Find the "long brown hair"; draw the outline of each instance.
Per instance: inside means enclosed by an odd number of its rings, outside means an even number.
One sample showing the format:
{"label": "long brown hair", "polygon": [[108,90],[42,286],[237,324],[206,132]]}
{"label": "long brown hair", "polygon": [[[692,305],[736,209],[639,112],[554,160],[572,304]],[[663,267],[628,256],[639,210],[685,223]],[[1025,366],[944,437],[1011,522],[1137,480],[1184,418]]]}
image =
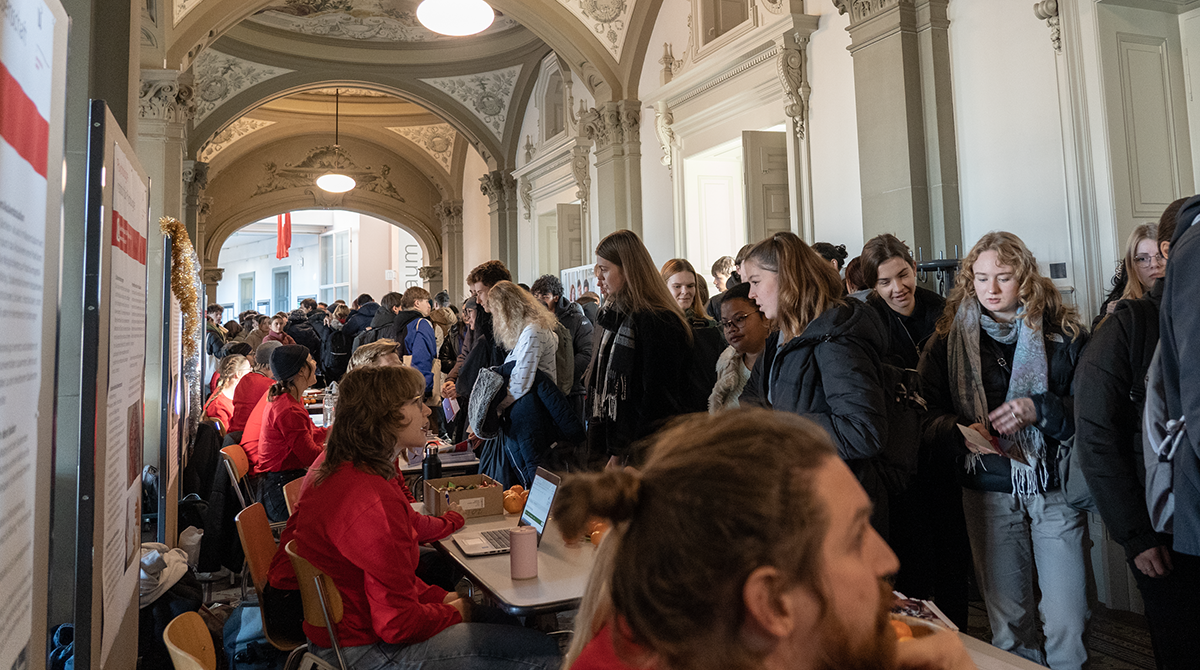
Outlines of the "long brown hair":
{"label": "long brown hair", "polygon": [[[800,238],[791,232],[779,232],[755,245],[748,253],[743,263],[749,262],[777,274],[778,288],[778,314],[774,320],[786,341],[801,334],[811,321],[830,308],[843,302],[844,284],[831,265]],[[743,267],[742,275],[748,274]]]}
{"label": "long brown hair", "polygon": [[510,351],[514,349],[521,333],[527,325],[534,325],[553,332],[557,324],[555,316],[529,292],[509,281],[500,281],[491,288],[488,294],[488,302],[489,310],[493,317],[493,330],[498,340]]}
{"label": "long brown hair", "polygon": [[691,330],[684,314],[670,294],[655,267],[651,256],[638,236],[630,230],[619,230],[605,237],[596,248],[596,255],[612,263],[621,269],[624,280],[622,289],[608,298],[615,306],[627,313],[654,311],[668,312],[677,317],[690,338]]}
{"label": "long brown hair", "polygon": [[1131,232],[1127,240],[1125,256],[1123,260],[1126,278],[1126,284],[1120,299],[1139,299],[1153,287],[1144,286],[1137,272],[1136,261],[1137,247],[1142,240],[1149,240],[1155,243],[1155,255],[1160,254],[1157,238],[1158,224],[1153,222],[1139,224]]}
{"label": "long brown hair", "polygon": [[381,476],[389,480],[396,475],[395,458],[396,444],[401,431],[410,424],[404,420],[403,407],[424,395],[425,379],[414,367],[361,367],[346,373],[339,384],[336,417],[326,439],[325,459],[316,476],[315,484],[319,484],[334,473],[344,463],[349,462],[361,471]]}
{"label": "long brown hair", "polygon": [[749,575],[760,566],[775,566],[792,585],[809,585],[820,599],[821,548],[828,529],[828,513],[812,484],[817,469],[837,453],[826,433],[810,421],[789,413],[743,408],[714,417],[699,413],[679,419],[654,437],[648,461],[641,473],[625,470],[567,476],[557,495],[552,513],[565,537],[578,537],[589,519],[599,517],[615,523],[603,543],[589,582],[585,605],[576,618],[576,633],[567,664],[614,615],[627,623],[634,642],[665,661],[660,667],[719,668],[757,668],[763,652],[745,641],[741,629],[745,616],[742,588]]}
{"label": "long brown hair", "polygon": [[964,300],[978,300],[974,285],[974,264],[984,251],[995,251],[1000,265],[1012,266],[1019,289],[1020,302],[1025,308],[1023,320],[1027,326],[1040,331],[1044,320],[1048,320],[1052,326],[1069,335],[1073,340],[1082,330],[1077,309],[1064,303],[1060,293],[1051,280],[1040,275],[1036,258],[1019,237],[1009,232],[990,232],[981,238],[962,261],[943,313],[937,323],[936,332],[944,337],[952,329],[958,309]]}
{"label": "long brown hair", "polygon": [[[672,276],[679,273],[686,272],[692,274],[696,283],[695,293],[690,308],[693,313],[693,317],[708,318],[705,308],[705,301],[702,296],[707,293],[702,289],[707,280],[698,274],[690,262],[681,258],[676,258],[665,262],[660,271],[663,282],[667,284]],[[668,294],[671,291],[668,285]]]}

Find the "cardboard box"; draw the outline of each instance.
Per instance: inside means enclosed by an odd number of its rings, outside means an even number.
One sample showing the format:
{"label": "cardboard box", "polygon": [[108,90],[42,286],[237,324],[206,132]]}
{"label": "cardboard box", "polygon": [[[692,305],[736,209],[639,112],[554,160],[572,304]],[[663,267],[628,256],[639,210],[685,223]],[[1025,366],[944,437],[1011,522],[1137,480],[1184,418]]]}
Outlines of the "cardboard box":
{"label": "cardboard box", "polygon": [[[452,482],[457,487],[449,492],[449,503],[457,503],[462,507],[464,517],[471,518],[503,514],[503,486],[485,475],[477,474],[441,478],[424,481],[424,497],[426,513],[435,516],[442,516],[448,508],[447,494],[439,489]],[[483,488],[467,489],[472,485],[478,486],[486,483],[491,485]]]}

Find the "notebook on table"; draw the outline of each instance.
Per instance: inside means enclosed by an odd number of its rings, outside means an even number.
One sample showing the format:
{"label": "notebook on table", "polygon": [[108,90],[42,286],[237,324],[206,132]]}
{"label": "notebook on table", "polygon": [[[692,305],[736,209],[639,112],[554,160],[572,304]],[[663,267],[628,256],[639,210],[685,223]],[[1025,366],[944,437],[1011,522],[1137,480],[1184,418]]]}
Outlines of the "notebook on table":
{"label": "notebook on table", "polygon": [[[532,526],[536,531],[539,546],[549,515],[561,478],[545,469],[539,467],[530,488],[527,501],[517,526]],[[465,556],[478,556],[509,553],[509,527],[500,529],[487,531],[469,531],[457,533],[451,537]]]}

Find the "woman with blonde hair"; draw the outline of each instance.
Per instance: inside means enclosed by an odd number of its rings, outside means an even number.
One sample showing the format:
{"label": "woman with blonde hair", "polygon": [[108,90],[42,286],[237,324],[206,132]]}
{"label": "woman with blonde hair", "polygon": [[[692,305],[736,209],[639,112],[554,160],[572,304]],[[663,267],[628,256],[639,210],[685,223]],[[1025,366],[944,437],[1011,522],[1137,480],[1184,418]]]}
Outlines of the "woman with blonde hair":
{"label": "woman with blonde hair", "polygon": [[218,365],[218,380],[215,390],[204,407],[205,417],[219,422],[222,432],[229,432],[234,411],[233,398],[239,382],[243,377],[251,371],[251,366],[246,356],[237,354],[230,354],[221,359]]}
{"label": "woman with blonde hair", "polygon": [[587,380],[589,460],[594,467],[607,460],[610,466],[640,462],[642,454],[634,443],[653,432],[672,416],[705,409],[710,385],[705,387],[693,357],[693,340],[690,326],[682,310],[669,293],[646,248],[634,232],[621,229],[605,237],[596,248],[595,278],[604,300],[596,324],[600,329]]}
{"label": "woman with blonde hair", "polygon": [[710,317],[706,308],[709,302],[705,280],[695,270],[691,263],[685,259],[678,258],[667,261],[659,271],[672,297],[683,311],[691,327],[694,340],[695,361],[702,386],[711,390],[718,380],[717,364],[727,345],[723,333],[717,321]]}
{"label": "woman with blonde hair", "polygon": [[1103,304],[1099,315],[1093,323],[1093,329],[1098,326],[1115,308],[1118,301],[1128,299],[1137,299],[1148,293],[1158,279],[1165,276],[1166,260],[1159,249],[1157,239],[1158,223],[1150,222],[1136,226],[1131,232],[1127,239],[1125,254],[1113,279],[1113,288]]}
{"label": "woman with blonde hair", "polygon": [[796,413],[817,422],[832,436],[839,455],[853,471],[876,506],[872,523],[886,538],[888,524],[887,501],[879,457],[887,438],[887,417],[880,356],[888,341],[886,328],[873,309],[858,300],[843,300],[843,282],[832,266],[796,235],[782,231],[754,246],[742,263],[742,276],[750,286],[749,295],[777,328],[767,341],[743,396],[765,398],[774,409]]}
{"label": "woman with blonde hair", "polygon": [[[921,389],[929,408],[924,437],[927,447],[956,454],[966,525],[980,588],[986,603],[995,646],[1058,670],[1079,669],[1088,661],[1084,635],[1088,615],[1084,513],[1069,505],[1061,488],[1057,467],[1060,443],[1075,435],[1072,384],[1076,365],[1087,338],[1074,308],[1065,304],[1053,282],[1038,273],[1037,259],[1017,236],[1004,232],[991,232],[979,240],[964,260],[941,319],[920,363]],[[1039,610],[1044,627],[1044,647],[1038,630]]]}

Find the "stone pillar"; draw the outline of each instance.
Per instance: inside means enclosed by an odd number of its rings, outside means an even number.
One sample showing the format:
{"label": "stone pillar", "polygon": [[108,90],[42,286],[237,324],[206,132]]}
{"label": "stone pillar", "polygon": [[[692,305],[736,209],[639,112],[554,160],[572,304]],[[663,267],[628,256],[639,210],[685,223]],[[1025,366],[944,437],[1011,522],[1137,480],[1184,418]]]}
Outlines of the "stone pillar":
{"label": "stone pillar", "polygon": [[954,254],[954,245],[962,243],[948,40],[947,0],[879,0],[872,2],[838,1],[839,8],[850,11],[851,52],[854,60],[855,87],[864,229],[866,239],[888,231],[907,241],[915,254],[920,247],[924,259],[935,258],[938,251]]}
{"label": "stone pillar", "polygon": [[[181,178],[186,151],[187,125],[194,115],[193,91],[187,76],[173,70],[142,70],[139,92],[137,135],[135,141],[138,157],[151,182],[149,197],[150,215],[147,234],[147,264],[148,268],[145,378],[144,462],[152,464],[157,463],[161,413],[164,400],[161,396],[163,378],[170,372],[162,366],[164,350],[169,344],[163,333],[163,277],[169,270],[171,260],[163,255],[163,236],[158,222],[163,215],[184,220],[184,186]],[[160,518],[164,520],[166,543],[174,547],[177,533],[174,502],[180,496],[167,492],[168,508]],[[159,485],[177,487],[177,483],[162,481]]]}
{"label": "stone pillar", "polygon": [[435,205],[435,212],[441,224],[442,238],[442,263],[443,289],[449,291],[453,304],[458,305],[463,299],[466,273],[463,264],[464,247],[463,240],[463,202],[459,200],[446,200]]}
{"label": "stone pillar", "polygon": [[588,111],[581,120],[587,137],[595,146],[597,176],[595,197],[598,205],[599,233],[600,239],[619,229],[630,229],[640,236],[642,232],[640,130],[641,116],[640,103],[635,100],[609,101]]}
{"label": "stone pillar", "polygon": [[217,302],[216,295],[217,286],[223,278],[223,268],[204,268],[201,273],[202,282],[205,289],[205,309],[209,305]]}
{"label": "stone pillar", "polygon": [[185,205],[183,222],[192,241],[202,266],[206,261],[205,241],[199,221],[203,192],[207,188],[208,170],[208,164],[200,161],[190,160],[184,160],[182,176],[185,192]]}
{"label": "stone pillar", "polygon": [[423,266],[418,269],[418,275],[425,283],[424,287],[431,295],[435,295],[443,290],[444,285],[441,259],[434,259],[434,264],[427,266]]}
{"label": "stone pillar", "polygon": [[509,170],[497,170],[489,173],[480,178],[482,193],[488,197],[491,226],[491,246],[497,258],[506,264],[511,271],[517,268],[518,249],[518,210],[517,183]]}

